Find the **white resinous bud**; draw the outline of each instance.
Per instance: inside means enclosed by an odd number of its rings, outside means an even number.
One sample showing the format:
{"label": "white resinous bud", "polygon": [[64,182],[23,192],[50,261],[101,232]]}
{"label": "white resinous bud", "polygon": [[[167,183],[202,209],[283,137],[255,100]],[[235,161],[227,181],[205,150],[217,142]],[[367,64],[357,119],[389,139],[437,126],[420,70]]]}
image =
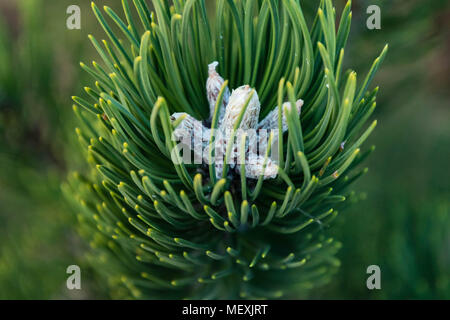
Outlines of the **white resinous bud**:
{"label": "white resinous bud", "polygon": [[[210,121],[212,121],[214,114],[216,105],[220,91],[224,83],[224,79],[220,76],[216,70],[217,66],[218,66],[218,62],[214,62],[208,65],[208,70],[209,76],[206,83],[207,98],[209,103],[210,109]],[[228,104],[230,96],[230,92],[227,86],[225,90],[220,108],[219,118],[217,127],[220,127],[221,123],[222,123],[225,112],[226,107]]]}
{"label": "white resinous bud", "polygon": [[[258,130],[260,129],[271,130],[278,129],[278,107],[275,107],[258,125]],[[288,130],[288,126],[286,116],[284,112],[284,107],[291,111],[291,103],[289,102],[285,102],[282,107],[283,112],[281,113],[283,114],[282,119],[282,129],[283,133],[287,131]],[[304,103],[301,99],[296,102],[296,107],[299,117],[301,113],[301,109]]]}
{"label": "white resinous bud", "polygon": [[[277,177],[278,171],[278,167],[269,157],[267,160],[265,170],[264,167],[264,163],[265,157],[260,155],[254,154],[250,152],[246,158],[245,165],[245,174],[247,178],[254,179],[258,179],[262,175],[264,176],[264,180],[269,179],[273,179]],[[241,166],[237,164],[237,170],[241,175]]]}
{"label": "white resinous bud", "polygon": [[174,113],[171,117],[172,123],[179,121],[180,118],[182,118],[181,122],[174,129],[173,133],[173,137],[174,141],[181,142],[189,148],[194,154],[194,163],[201,164],[204,160],[203,155],[203,151],[208,144],[211,134],[211,129],[207,128],[203,126],[202,122],[194,118],[186,113]]}
{"label": "white resinous bud", "polygon": [[[257,92],[248,85],[244,85],[234,90],[231,95],[220,130],[223,136],[218,141],[219,147],[221,147],[225,156],[226,154],[227,146],[230,142],[233,143],[232,148],[227,161],[231,168],[235,168],[235,160],[239,157],[238,148],[239,141],[231,141],[233,135],[233,131],[237,123],[242,112],[243,112],[243,116],[235,134],[235,139],[244,131],[251,129],[256,129],[258,121],[260,109],[260,104]],[[247,106],[246,104],[251,95],[251,98]]]}
{"label": "white resinous bud", "polygon": [[246,102],[252,93],[253,91],[253,95],[247,107],[241,122],[238,128],[244,130],[251,129],[255,129],[257,125],[260,111],[260,105],[259,98],[257,92],[247,85],[245,85],[233,90],[233,91],[229,100],[226,110],[223,122],[221,127],[223,131],[232,130],[237,122],[239,117],[245,106]]}

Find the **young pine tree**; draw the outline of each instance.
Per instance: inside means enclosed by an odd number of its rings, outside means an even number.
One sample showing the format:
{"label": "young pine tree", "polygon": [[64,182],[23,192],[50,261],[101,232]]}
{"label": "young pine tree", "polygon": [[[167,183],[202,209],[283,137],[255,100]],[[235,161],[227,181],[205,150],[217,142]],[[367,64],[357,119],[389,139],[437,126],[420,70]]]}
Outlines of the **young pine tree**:
{"label": "young pine tree", "polygon": [[[80,66],[93,76],[94,85],[86,89],[86,98],[75,97],[74,111],[81,121],[76,131],[91,169],[72,174],[64,190],[78,212],[81,233],[89,239],[93,248],[92,261],[110,283],[112,296],[161,299],[292,298],[328,281],[340,262],[334,257],[341,244],[328,236],[326,231],[351,194],[346,187],[367,171],[357,167],[374,148],[360,149],[377,123],[366,124],[374,109],[378,88],[369,91],[369,85],[387,50],[383,50],[359,85],[354,70],[343,71],[344,50],[350,29],[351,3],[346,4],[337,27],[336,14],[331,0],[321,1],[314,20],[307,22],[298,0],[217,0],[209,14],[204,0],[152,1],[153,12],[144,0],[133,0],[134,8],[123,0],[124,18],[105,6],[104,13],[93,3],[93,11],[110,40],[102,42],[90,37],[103,62]],[[173,137],[191,133],[193,128],[202,128],[201,144],[208,150],[198,165],[185,163]],[[236,135],[237,129],[265,129],[273,129],[265,154],[256,156],[246,135]],[[225,159],[230,159],[240,145],[244,151],[237,154],[241,162],[212,163],[217,145],[225,146]],[[233,130],[216,139],[211,128],[225,133],[225,128]]]}

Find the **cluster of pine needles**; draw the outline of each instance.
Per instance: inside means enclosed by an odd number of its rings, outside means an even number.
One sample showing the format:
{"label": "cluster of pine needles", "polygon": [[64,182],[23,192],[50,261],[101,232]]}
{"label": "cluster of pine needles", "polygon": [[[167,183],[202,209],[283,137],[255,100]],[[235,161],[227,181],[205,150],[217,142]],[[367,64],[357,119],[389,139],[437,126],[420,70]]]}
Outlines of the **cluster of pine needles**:
{"label": "cluster of pine needles", "polygon": [[[89,35],[103,62],[81,65],[93,78],[93,86],[85,88],[86,97],[75,97],[74,110],[81,123],[76,130],[90,169],[72,174],[63,188],[78,213],[81,233],[89,239],[93,248],[92,261],[110,283],[116,296],[159,299],[290,298],[327,282],[340,264],[335,255],[341,245],[325,232],[341,209],[345,209],[352,194],[347,187],[368,170],[358,166],[374,148],[363,150],[362,145],[376,126],[376,122],[367,123],[376,106],[377,88],[370,91],[369,86],[387,51],[386,47],[360,82],[353,70],[343,70],[344,52],[350,29],[352,13],[350,0],[340,15],[340,24],[336,26],[336,13],[331,0],[322,0],[313,21],[307,22],[299,0],[217,0],[211,17],[203,0],[152,1],[152,9],[142,0],[133,0],[134,10],[127,0],[123,0],[124,19],[106,6],[103,12],[93,3],[92,8],[109,39],[100,41]],[[277,179],[247,179],[243,173],[238,179],[216,178],[212,170],[174,160],[172,156],[176,143],[171,139],[174,128],[170,119],[172,113],[185,112],[200,120],[208,119],[209,107],[205,91],[205,82],[208,76],[208,63],[219,61],[219,72],[233,89],[246,84],[257,91],[261,104],[260,119],[285,102],[304,101],[301,116],[294,112],[287,113],[288,131],[278,137],[279,169]]]}

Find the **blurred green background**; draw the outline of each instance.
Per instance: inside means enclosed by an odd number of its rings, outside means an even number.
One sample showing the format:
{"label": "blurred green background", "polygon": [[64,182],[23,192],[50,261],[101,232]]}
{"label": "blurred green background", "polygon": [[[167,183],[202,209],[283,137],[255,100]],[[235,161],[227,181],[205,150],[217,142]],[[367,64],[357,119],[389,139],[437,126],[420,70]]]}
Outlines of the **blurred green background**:
{"label": "blurred green background", "polygon": [[[390,46],[390,51],[375,81],[381,87],[376,115],[379,125],[370,140],[377,148],[366,164],[371,170],[353,187],[360,200],[341,215],[330,232],[344,244],[340,252],[341,268],[331,283],[311,293],[310,298],[343,299],[450,299],[450,91],[450,6],[448,0],[372,0],[354,0],[352,30],[345,62],[360,74],[364,74],[375,56],[387,42]],[[87,39],[87,34],[92,33],[102,38],[102,33],[90,9],[90,0],[0,0],[0,299],[97,299],[110,297],[105,285],[100,282],[87,262],[88,245],[77,237],[75,218],[61,196],[60,184],[67,174],[67,167],[76,168],[80,165],[74,131],[75,123],[70,97],[92,81],[79,69],[79,61],[90,62],[96,56]],[[74,263],[82,267],[82,290],[69,291],[66,287],[66,268]],[[367,30],[366,25],[366,8],[373,4],[381,6],[382,30]],[[377,264],[381,269],[381,290],[369,291],[366,286],[366,268]],[[81,7],[81,30],[66,29],[67,7],[73,3]],[[120,1],[95,1],[99,6],[106,4],[120,11]],[[318,1],[304,1],[307,11],[314,10]],[[336,6],[341,8],[345,1],[337,0]]]}

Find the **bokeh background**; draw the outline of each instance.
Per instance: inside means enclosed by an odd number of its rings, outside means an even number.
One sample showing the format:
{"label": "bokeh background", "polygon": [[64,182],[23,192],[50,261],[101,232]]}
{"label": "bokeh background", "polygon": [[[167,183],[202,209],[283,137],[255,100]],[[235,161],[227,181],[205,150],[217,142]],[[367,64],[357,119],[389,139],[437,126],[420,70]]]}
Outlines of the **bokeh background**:
{"label": "bokeh background", "polygon": [[[354,187],[357,201],[349,210],[343,213],[330,231],[343,245],[339,255],[341,267],[331,283],[301,298],[338,299],[450,299],[450,12],[449,0],[354,0],[352,30],[345,62],[363,75],[385,43],[389,43],[390,51],[374,82],[381,86],[375,115],[379,124],[370,141],[377,149],[366,164],[370,170]],[[78,168],[83,162],[78,157],[78,147],[74,132],[76,120],[71,108],[71,95],[78,93],[91,81],[78,65],[80,61],[88,62],[97,57],[87,38],[89,32],[102,38],[102,33],[90,9],[90,0],[0,0],[0,299],[94,299],[111,298],[110,293],[89,266],[89,245],[78,238],[76,228],[76,219],[62,196],[60,185],[68,173],[68,168]],[[82,267],[82,290],[69,291],[66,287],[66,268],[74,263]],[[381,30],[367,30],[366,25],[366,8],[372,4],[380,5],[383,24]],[[382,290],[369,291],[366,286],[366,268],[371,265],[380,265]],[[66,29],[67,7],[73,4],[81,7],[81,30]],[[120,11],[120,0],[96,0],[98,6],[106,4]],[[308,12],[317,6],[318,1],[303,1]],[[342,7],[345,1],[335,0],[337,7]]]}

